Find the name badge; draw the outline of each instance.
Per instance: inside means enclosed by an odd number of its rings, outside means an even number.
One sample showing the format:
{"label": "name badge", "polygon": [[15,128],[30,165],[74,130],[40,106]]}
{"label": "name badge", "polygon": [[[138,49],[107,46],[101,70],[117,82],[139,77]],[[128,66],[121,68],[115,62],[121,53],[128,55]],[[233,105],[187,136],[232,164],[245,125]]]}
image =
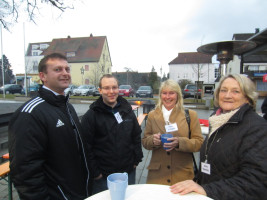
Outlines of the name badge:
{"label": "name badge", "polygon": [[210,168],[210,164],[202,162],[201,163],[201,172],[205,173],[206,174],[210,175],[211,169]]}
{"label": "name badge", "polygon": [[118,123],[119,124],[123,121],[119,113],[120,112],[115,113],[114,115]]}
{"label": "name badge", "polygon": [[178,129],[178,127],[176,123],[173,124],[165,125],[166,132],[171,132],[179,130]]}

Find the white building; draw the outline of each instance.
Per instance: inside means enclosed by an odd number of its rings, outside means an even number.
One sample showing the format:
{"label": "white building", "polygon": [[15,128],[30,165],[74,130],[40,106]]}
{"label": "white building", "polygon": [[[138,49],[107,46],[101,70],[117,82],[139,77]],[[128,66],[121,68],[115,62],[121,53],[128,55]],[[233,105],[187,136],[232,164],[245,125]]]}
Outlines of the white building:
{"label": "white building", "polygon": [[212,63],[212,55],[204,54],[196,52],[189,52],[185,53],[179,53],[178,56],[169,63],[169,72],[170,76],[169,77],[177,82],[182,79],[186,79],[191,80],[194,84],[195,82],[196,81],[203,81],[204,84],[214,83],[215,80],[218,74],[218,64]]}
{"label": "white building", "polygon": [[40,43],[29,43],[27,52],[25,58],[27,74],[28,73],[38,74],[38,65],[40,61],[44,56],[42,53],[48,48],[51,42],[44,42]]}

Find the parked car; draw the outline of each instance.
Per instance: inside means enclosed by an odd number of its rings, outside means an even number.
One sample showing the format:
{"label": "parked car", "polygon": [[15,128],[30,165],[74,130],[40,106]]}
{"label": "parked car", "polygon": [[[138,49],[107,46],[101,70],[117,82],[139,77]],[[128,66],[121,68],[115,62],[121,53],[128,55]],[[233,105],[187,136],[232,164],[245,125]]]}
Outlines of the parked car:
{"label": "parked car", "polygon": [[183,92],[183,96],[184,98],[195,97],[199,99],[201,99],[201,89],[198,89],[197,91],[197,86],[194,84],[187,84],[184,89]]}
{"label": "parked car", "polygon": [[0,94],[3,94],[3,90],[5,90],[5,94],[23,94],[24,92],[24,90],[22,86],[18,84],[7,84],[3,86],[0,88]]}
{"label": "parked car", "polygon": [[137,91],[136,93],[136,97],[148,97],[153,98],[153,90],[151,86],[140,86]]}
{"label": "parked car", "polygon": [[100,87],[96,88],[93,94],[93,96],[100,96],[101,95],[99,91],[99,88]]}
{"label": "parked car", "polygon": [[30,84],[28,90],[30,92],[37,92],[40,86],[40,84],[32,83],[34,84]]}
{"label": "parked car", "polygon": [[67,94],[72,95],[73,94],[73,90],[77,88],[77,86],[73,85],[69,85],[69,87],[64,90],[64,94],[67,95]]}
{"label": "parked car", "polygon": [[73,90],[73,95],[78,96],[86,96],[93,95],[93,94],[95,90],[95,86],[93,85],[80,85],[79,87]]}
{"label": "parked car", "polygon": [[119,88],[119,96],[121,96],[134,97],[134,89],[129,85],[120,85]]}

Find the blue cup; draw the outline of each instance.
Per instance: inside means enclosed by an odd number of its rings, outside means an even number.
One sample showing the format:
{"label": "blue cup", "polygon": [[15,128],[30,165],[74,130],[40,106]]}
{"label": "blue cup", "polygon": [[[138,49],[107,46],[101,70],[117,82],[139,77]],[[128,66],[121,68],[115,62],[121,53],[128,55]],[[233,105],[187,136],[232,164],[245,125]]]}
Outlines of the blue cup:
{"label": "blue cup", "polygon": [[[161,134],[161,141],[164,146],[164,143],[169,143],[172,142],[167,140],[168,138],[172,138],[174,136],[171,134]],[[168,148],[162,147],[166,150],[170,148]]]}
{"label": "blue cup", "polygon": [[128,175],[125,171],[124,173],[116,173],[110,174],[107,178],[107,185],[110,192],[111,198],[111,200],[125,200],[125,197],[126,189],[128,185]]}

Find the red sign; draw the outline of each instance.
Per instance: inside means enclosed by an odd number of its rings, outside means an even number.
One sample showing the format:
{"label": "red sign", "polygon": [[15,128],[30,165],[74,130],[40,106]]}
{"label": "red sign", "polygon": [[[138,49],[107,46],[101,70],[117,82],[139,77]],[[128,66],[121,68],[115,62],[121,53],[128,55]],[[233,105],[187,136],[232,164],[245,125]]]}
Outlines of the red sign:
{"label": "red sign", "polygon": [[263,82],[267,82],[267,75],[266,73],[263,77]]}

